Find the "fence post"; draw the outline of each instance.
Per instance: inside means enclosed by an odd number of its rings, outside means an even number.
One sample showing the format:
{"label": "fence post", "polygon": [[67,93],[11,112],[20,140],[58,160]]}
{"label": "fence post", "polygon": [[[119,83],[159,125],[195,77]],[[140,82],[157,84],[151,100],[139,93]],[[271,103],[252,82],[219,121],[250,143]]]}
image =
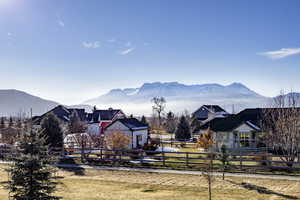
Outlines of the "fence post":
{"label": "fence post", "polygon": [[165,166],[165,155],[164,148],[162,153],[163,161],[163,166]]}
{"label": "fence post", "polygon": [[103,151],[101,147],[100,149],[100,157],[102,162],[103,158],[103,154],[102,151]]}
{"label": "fence post", "polygon": [[239,152],[240,156],[240,169],[242,169],[242,155],[241,151]]}
{"label": "fence post", "polygon": [[142,150],[140,157],[141,166],[142,164],[143,166],[144,153]]}
{"label": "fence post", "polygon": [[190,153],[186,152],[186,167],[190,166],[189,165],[189,154]]}
{"label": "fence post", "polygon": [[[84,146],[83,141],[82,139],[81,152],[81,163],[84,163]],[[83,137],[82,136],[82,138],[83,138]]]}

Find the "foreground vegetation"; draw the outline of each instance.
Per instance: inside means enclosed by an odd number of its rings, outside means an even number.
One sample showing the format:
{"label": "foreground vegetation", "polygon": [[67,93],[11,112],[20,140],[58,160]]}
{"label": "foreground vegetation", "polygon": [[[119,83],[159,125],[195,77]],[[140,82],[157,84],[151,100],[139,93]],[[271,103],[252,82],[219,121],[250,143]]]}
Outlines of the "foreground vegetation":
{"label": "foreground vegetation", "polygon": [[[205,178],[201,176],[191,175],[160,174],[154,173],[125,172],[119,171],[89,170],[82,170],[73,171],[61,170],[56,173],[60,180],[60,184],[56,195],[61,196],[67,200],[89,200],[110,199],[114,200],[125,199],[158,199],[162,200],[173,199],[186,199],[190,200],[199,199],[207,200],[207,183]],[[246,178],[226,177],[225,181],[221,181],[221,177],[217,177],[213,182],[212,189],[212,195],[213,199],[220,199],[224,200],[235,199],[259,199],[263,200],[270,199],[274,200],[283,199],[300,199],[300,181],[295,181],[277,180],[275,185],[274,180]],[[1,186],[7,181],[7,174],[4,170],[5,166],[2,165],[0,170]],[[7,190],[2,187],[0,189],[0,199],[4,200],[8,200]]]}

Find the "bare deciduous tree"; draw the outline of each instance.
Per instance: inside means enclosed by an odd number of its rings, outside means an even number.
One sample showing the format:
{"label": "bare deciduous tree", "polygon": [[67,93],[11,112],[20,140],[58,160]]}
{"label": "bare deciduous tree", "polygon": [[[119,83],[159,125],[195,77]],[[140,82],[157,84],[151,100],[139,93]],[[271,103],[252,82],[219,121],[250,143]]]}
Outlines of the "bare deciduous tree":
{"label": "bare deciduous tree", "polygon": [[282,91],[281,94],[274,99],[274,103],[273,108],[264,109],[263,116],[263,126],[266,133],[266,140],[267,146],[272,148],[276,154],[281,155],[280,158],[282,161],[286,161],[288,166],[293,166],[293,163],[299,154],[300,146],[300,107],[299,109],[300,101],[300,96],[296,93],[292,93],[286,94]]}
{"label": "bare deciduous tree", "polygon": [[114,130],[116,131],[109,132],[105,137],[106,144],[108,149],[115,150],[120,150],[127,149],[131,141],[131,137],[127,135],[128,134],[122,132],[118,130]]}
{"label": "bare deciduous tree", "polygon": [[[203,171],[202,175],[206,178],[208,185],[208,199],[211,200],[212,198],[212,191],[213,173],[213,160],[215,155],[214,154],[210,148],[208,151],[208,160],[205,161],[209,163],[207,163],[206,168],[203,169]],[[213,144],[212,140],[208,139],[206,141],[206,139],[201,141],[204,146],[208,147],[212,145]],[[209,130],[208,129],[207,134],[209,134]]]}
{"label": "bare deciduous tree", "polygon": [[154,104],[153,107],[152,107],[155,112],[156,112],[158,116],[159,125],[160,127],[162,123],[161,119],[161,116],[165,109],[166,105],[166,101],[164,97],[155,97],[151,100]]}

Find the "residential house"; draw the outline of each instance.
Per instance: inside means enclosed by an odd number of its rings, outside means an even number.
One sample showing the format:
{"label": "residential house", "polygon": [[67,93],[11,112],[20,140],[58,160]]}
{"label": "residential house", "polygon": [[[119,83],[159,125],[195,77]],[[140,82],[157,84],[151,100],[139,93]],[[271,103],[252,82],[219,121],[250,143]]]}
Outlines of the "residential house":
{"label": "residential house", "polygon": [[81,121],[85,122],[87,119],[87,114],[85,111],[85,109],[69,108],[66,107],[62,105],[59,105],[54,108],[40,116],[35,116],[32,118],[34,126],[40,126],[43,119],[50,113],[51,113],[56,116],[59,120],[61,125],[61,128],[66,129],[67,126],[70,121],[71,115],[74,113],[72,112],[77,112],[78,115]]}
{"label": "residential house", "polygon": [[201,126],[198,132],[202,135],[208,128],[213,132],[214,144],[214,149],[218,151],[223,144],[227,146],[227,148],[233,151],[238,150],[243,150],[255,148],[259,145],[259,137],[262,132],[261,123],[262,125],[262,116],[263,110],[260,108],[253,109],[246,109],[235,115],[230,115],[224,118],[215,118],[207,122]]}
{"label": "residential house", "polygon": [[87,132],[90,134],[96,135],[100,135],[104,133],[104,128],[114,121],[114,120],[122,118],[125,118],[126,116],[123,112],[123,111],[119,109],[114,109],[110,108],[106,110],[94,110],[93,113],[89,114],[88,115],[88,120],[87,118],[88,124],[88,128]]}
{"label": "residential house", "polygon": [[218,105],[203,105],[193,113],[192,112],[192,117],[197,119],[201,122],[204,123],[209,121],[215,118],[223,118],[228,116],[230,114]]}
{"label": "residential house", "polygon": [[104,132],[105,136],[115,131],[119,131],[127,135],[131,138],[131,141],[128,148],[132,149],[141,147],[148,142],[148,126],[137,119],[135,118],[124,118],[122,119],[118,119],[114,121],[106,127]]}

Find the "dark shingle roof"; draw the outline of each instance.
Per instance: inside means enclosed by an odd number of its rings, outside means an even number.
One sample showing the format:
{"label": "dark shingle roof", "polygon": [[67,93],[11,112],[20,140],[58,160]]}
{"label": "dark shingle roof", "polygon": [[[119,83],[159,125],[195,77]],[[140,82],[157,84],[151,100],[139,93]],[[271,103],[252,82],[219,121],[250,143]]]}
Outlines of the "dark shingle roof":
{"label": "dark shingle roof", "polygon": [[[258,130],[259,129],[263,128],[262,123],[267,123],[264,119],[264,114],[267,118],[268,113],[273,113],[276,115],[277,112],[285,111],[292,108],[251,108],[243,110],[242,111],[235,115],[231,115],[225,118],[216,118],[208,122],[201,126],[199,130],[195,130],[196,133],[200,130],[204,130],[208,128],[209,126],[214,132],[221,131],[231,131],[236,128],[243,123],[245,123],[253,128]],[[300,108],[295,108],[300,111]]]}
{"label": "dark shingle roof", "polygon": [[237,115],[240,119],[242,121],[249,121],[257,126],[261,127],[261,121],[262,123],[264,109],[262,108],[252,108],[250,109],[246,109],[238,113]]}
{"label": "dark shingle roof", "polygon": [[[260,128],[261,126],[262,121],[263,109],[259,108],[256,108],[252,109],[246,109],[235,115],[229,115],[228,117],[222,118],[216,118],[206,123],[199,128],[202,130],[209,128],[215,132],[222,131],[226,132],[227,131],[231,131],[236,128],[243,123],[245,123],[255,129]],[[200,130],[195,130],[198,131]]]}
{"label": "dark shingle roof", "polygon": [[101,120],[113,120],[113,119],[117,113],[121,111],[120,109],[110,109],[106,110],[95,110],[92,115],[92,120],[94,123],[98,123],[99,121],[99,115]]}
{"label": "dark shingle roof", "polygon": [[236,116],[230,116],[226,118],[216,118],[208,122],[201,126],[201,130],[209,128],[214,131],[216,132],[221,131],[228,131],[232,130],[237,127],[242,123]]}
{"label": "dark shingle roof", "polygon": [[118,119],[116,120],[106,127],[107,128],[113,124],[118,121],[125,125],[127,127],[131,130],[138,129],[142,130],[143,129],[148,129],[148,125],[145,124],[138,120],[139,119],[133,118],[124,118],[122,119]]}
{"label": "dark shingle roof", "polygon": [[68,110],[70,113],[71,114],[76,111],[81,121],[86,121],[87,119],[87,112],[86,114],[85,109],[70,108],[68,108]]}
{"label": "dark shingle roof", "polygon": [[69,117],[70,113],[67,108],[61,105],[59,105],[55,107],[49,111],[40,116],[37,116],[33,117],[34,121],[32,122],[35,124],[40,124],[42,120],[47,114],[51,113],[53,114],[58,118],[63,121],[69,121]]}
{"label": "dark shingle roof", "polygon": [[90,122],[93,120],[93,113],[88,113],[87,116],[87,121]]}
{"label": "dark shingle roof", "polygon": [[81,121],[85,121],[86,119],[86,114],[84,109],[82,109],[66,108],[66,107],[62,105],[61,105],[56,106],[56,107],[40,116],[34,116],[33,118],[34,124],[40,124],[42,120],[46,115],[50,113],[54,114],[57,118],[63,121],[67,122],[70,120],[71,114],[75,111],[77,112],[79,117]]}

